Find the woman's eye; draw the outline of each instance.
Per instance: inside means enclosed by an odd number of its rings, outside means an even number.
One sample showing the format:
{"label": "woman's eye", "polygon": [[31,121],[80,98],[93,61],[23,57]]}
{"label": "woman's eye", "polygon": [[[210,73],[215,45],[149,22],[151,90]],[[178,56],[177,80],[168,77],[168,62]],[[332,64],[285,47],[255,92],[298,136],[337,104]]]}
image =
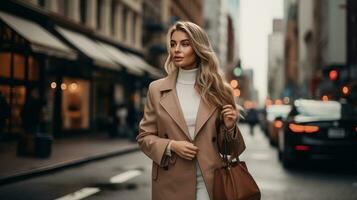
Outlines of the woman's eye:
{"label": "woman's eye", "polygon": [[184,43],[181,45],[185,47],[189,46],[189,43]]}
{"label": "woman's eye", "polygon": [[170,45],[171,47],[175,47],[175,43],[171,43]]}

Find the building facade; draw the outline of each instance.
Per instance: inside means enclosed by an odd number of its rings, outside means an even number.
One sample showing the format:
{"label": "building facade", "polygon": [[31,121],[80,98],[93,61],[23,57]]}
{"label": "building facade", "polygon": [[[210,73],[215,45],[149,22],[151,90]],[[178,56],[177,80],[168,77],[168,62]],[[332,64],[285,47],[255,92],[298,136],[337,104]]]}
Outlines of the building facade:
{"label": "building facade", "polygon": [[270,99],[281,99],[284,87],[284,78],[283,80],[284,74],[284,44],[283,25],[283,21],[280,19],[273,19],[273,31],[268,37],[268,95]]}
{"label": "building facade", "polygon": [[119,105],[136,108],[135,115],[142,109],[146,88],[149,82],[164,75],[160,70],[147,63],[143,58],[144,51],[142,41],[143,28],[142,11],[143,2],[139,0],[132,1],[124,0],[75,0],[71,1],[51,0],[28,0],[18,1],[14,0],[4,2],[0,10],[0,20],[1,36],[0,55],[2,66],[0,70],[0,91],[5,97],[11,108],[11,116],[7,119],[5,131],[9,136],[23,134],[23,119],[21,115],[24,105],[34,91],[38,91],[40,95],[41,107],[41,121],[39,125],[41,131],[51,133],[57,136],[79,132],[103,131],[107,132],[114,131],[118,128],[112,121],[117,117],[115,111]]}

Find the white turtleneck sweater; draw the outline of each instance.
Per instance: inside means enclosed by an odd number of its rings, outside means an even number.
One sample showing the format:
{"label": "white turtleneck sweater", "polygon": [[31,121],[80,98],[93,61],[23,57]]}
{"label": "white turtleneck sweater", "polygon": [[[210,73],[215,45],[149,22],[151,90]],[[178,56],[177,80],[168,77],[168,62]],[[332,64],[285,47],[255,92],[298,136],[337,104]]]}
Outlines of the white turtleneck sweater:
{"label": "white turtleneck sweater", "polygon": [[198,68],[196,68],[189,70],[184,70],[180,68],[179,71],[177,79],[176,88],[177,94],[181,107],[188,129],[191,139],[194,140],[194,136],[196,120],[199,105],[200,99],[200,97],[194,87],[198,70]]}
{"label": "white turtleneck sweater", "polygon": [[[198,68],[188,70],[184,70],[180,68],[178,74],[176,85],[177,94],[181,107],[188,129],[191,139],[194,140],[195,134],[194,136],[197,114],[198,110],[200,101],[200,96],[197,92],[194,87],[198,70]],[[209,200],[208,192],[205,186],[200,168],[196,160],[196,179],[197,183],[196,188],[196,200]],[[166,150],[167,155],[171,156],[171,151],[170,149],[171,145],[171,141]]]}

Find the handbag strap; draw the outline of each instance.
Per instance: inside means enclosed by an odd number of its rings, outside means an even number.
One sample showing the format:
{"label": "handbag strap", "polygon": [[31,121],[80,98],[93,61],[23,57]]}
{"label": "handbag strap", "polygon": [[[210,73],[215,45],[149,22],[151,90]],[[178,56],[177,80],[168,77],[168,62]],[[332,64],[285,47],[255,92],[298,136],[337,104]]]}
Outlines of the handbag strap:
{"label": "handbag strap", "polygon": [[[217,139],[217,143],[218,150],[222,155],[222,159],[226,166],[231,166],[233,163],[233,159],[236,158],[236,159],[239,163],[239,157],[236,153],[231,151],[228,140],[228,135],[227,130],[228,129],[224,128],[223,135],[223,152],[222,149],[220,147],[219,141],[221,140]],[[218,134],[220,133],[221,127],[222,126],[224,126],[224,123],[222,115],[220,115],[219,119],[219,123],[218,127],[219,129]],[[232,157],[228,158],[228,156],[229,155]],[[233,154],[230,154],[231,153]]]}

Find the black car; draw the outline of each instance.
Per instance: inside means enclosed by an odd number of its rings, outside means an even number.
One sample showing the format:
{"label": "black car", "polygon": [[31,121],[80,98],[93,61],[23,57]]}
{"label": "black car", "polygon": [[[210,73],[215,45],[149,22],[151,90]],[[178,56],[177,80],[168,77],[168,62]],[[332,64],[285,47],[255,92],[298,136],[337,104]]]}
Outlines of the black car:
{"label": "black car", "polygon": [[[301,99],[295,101],[292,109],[283,128],[278,135],[278,146],[279,158],[285,167],[289,167],[301,160],[341,160],[355,162],[357,161],[357,115],[354,111],[353,107],[346,109],[342,109],[347,106],[335,101],[322,101]],[[349,114],[344,114],[343,110],[347,110]]]}

